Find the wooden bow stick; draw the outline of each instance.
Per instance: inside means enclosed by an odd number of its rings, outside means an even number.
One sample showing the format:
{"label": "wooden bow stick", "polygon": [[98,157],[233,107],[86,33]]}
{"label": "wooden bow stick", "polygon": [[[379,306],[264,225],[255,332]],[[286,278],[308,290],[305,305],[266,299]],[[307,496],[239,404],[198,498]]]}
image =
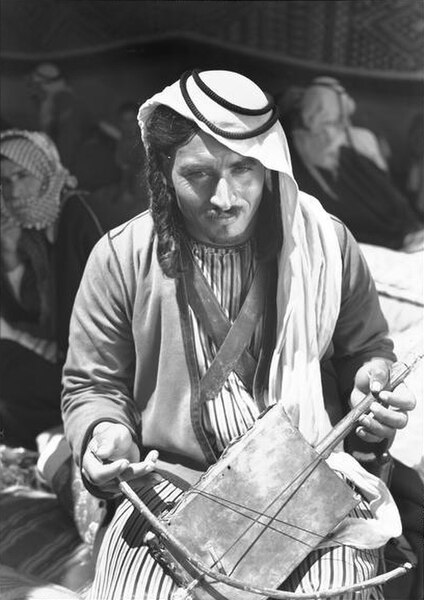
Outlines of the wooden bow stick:
{"label": "wooden bow stick", "polygon": [[[384,583],[407,572],[413,565],[407,563],[379,576],[355,585],[308,594],[280,591],[276,589],[321,540],[335,528],[358,501],[350,488],[326,465],[325,460],[355,426],[360,416],[368,412],[375,398],[369,393],[357,406],[348,413],[314,449],[301,437],[299,432],[292,427],[279,403],[270,408],[240,440],[236,442],[193,488],[183,495],[183,500],[163,519],[158,519],[140,499],[127,482],[121,481],[119,485],[121,491],[152,527],[156,535],[150,534],[146,540],[157,555],[161,556],[184,589],[179,592],[182,597],[204,600],[248,600],[251,594],[279,600],[328,598]],[[283,474],[292,467],[291,480],[287,485],[277,482],[281,487],[277,494],[271,489],[271,498],[260,508],[245,508],[228,498],[235,482],[243,479],[257,450],[264,443],[259,439],[262,431],[269,437],[272,426],[277,434],[270,442],[274,453],[266,455],[266,464],[270,466],[270,481],[275,479],[272,468],[277,469],[276,475],[281,476],[281,462]],[[408,365],[399,362],[388,387],[391,391],[405,379],[422,355]],[[304,527],[305,512],[319,495],[324,498],[323,506],[313,505],[316,523],[313,518]],[[224,548],[220,543],[230,527],[227,523],[233,518],[229,511],[236,514],[235,532]],[[214,542],[210,542],[210,527],[218,526]],[[263,456],[259,455],[261,463],[254,477],[260,476],[263,471]],[[275,559],[272,565],[266,555],[269,548]],[[282,430],[287,432],[288,442],[280,441]],[[237,480],[237,461],[241,462],[241,472]],[[273,548],[277,535],[284,540]],[[258,579],[276,586],[258,585]],[[249,522],[248,527],[241,525],[243,519]],[[245,494],[236,491],[236,498]],[[258,565],[263,554],[263,566]],[[251,554],[250,563],[245,558]],[[299,508],[303,513],[298,517]]]}

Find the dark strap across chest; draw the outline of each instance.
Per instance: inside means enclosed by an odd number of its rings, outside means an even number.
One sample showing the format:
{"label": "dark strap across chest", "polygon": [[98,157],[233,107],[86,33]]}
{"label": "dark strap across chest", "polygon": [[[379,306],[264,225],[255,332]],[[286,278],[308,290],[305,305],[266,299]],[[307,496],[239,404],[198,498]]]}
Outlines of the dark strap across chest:
{"label": "dark strap across chest", "polygon": [[185,274],[185,280],[189,303],[199,321],[207,334],[213,341],[218,350],[209,368],[200,381],[200,401],[203,402],[215,398],[232,371],[235,371],[248,390],[252,391],[257,362],[249,351],[248,347],[259,319],[263,316],[269,273],[265,264],[259,263],[247,295],[236,319],[233,323],[228,319],[205,277],[197,264],[188,248],[184,248],[184,262],[187,267]]}

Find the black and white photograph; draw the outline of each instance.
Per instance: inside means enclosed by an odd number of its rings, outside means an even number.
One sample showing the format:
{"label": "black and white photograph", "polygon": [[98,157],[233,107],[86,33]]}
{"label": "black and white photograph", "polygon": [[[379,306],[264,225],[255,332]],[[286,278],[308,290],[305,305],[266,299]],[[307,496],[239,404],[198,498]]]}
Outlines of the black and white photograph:
{"label": "black and white photograph", "polygon": [[0,600],[424,600],[424,0],[0,0]]}

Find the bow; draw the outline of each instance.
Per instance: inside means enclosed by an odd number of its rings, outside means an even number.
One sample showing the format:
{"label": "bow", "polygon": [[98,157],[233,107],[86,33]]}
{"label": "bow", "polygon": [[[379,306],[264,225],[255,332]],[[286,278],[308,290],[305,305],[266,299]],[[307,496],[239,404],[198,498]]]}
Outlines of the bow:
{"label": "bow", "polygon": [[[189,547],[173,531],[179,532],[178,518],[156,517],[125,481],[119,481],[121,491],[151,526],[154,533],[148,532],[145,541],[155,556],[168,570],[181,587],[176,594],[175,599],[220,600],[250,600],[250,594],[278,600],[331,598],[347,592],[357,591],[385,583],[404,574],[414,567],[409,561],[385,573],[362,582],[341,588],[325,590],[314,593],[299,593],[283,591],[270,587],[259,587],[256,583],[260,577],[247,580],[233,575],[235,571],[243,562],[245,557],[260,540],[263,552],[275,536],[283,534],[287,545],[284,551],[286,573],[280,574],[280,565],[271,571],[270,584],[278,586],[319,543],[348,513],[358,501],[351,489],[333,473],[324,460],[355,425],[359,417],[367,412],[375,399],[370,393],[343,419],[337,424],[314,450],[301,438],[301,450],[306,445],[307,465],[302,464],[293,470],[291,482],[281,488],[263,510],[243,506],[225,497],[225,486],[218,489],[218,495],[207,490],[208,472],[193,489],[186,492],[185,509],[192,500],[193,508],[190,518],[190,534],[187,539],[191,543],[191,535],[205,519],[201,508],[196,522],[196,503],[199,497],[203,497],[217,505],[221,515],[227,509],[248,522],[247,528],[236,522],[237,535],[227,550],[218,550],[205,543],[199,551]],[[315,480],[326,474],[326,468],[336,480],[330,483],[331,494],[337,496],[341,508],[331,522],[315,524],[302,513],[300,519],[291,519],[294,507],[305,505],[305,491],[311,485],[312,502],[320,489]],[[422,357],[418,357],[411,365],[397,364],[397,370],[390,380],[389,389],[393,389],[402,382]],[[290,429],[291,425],[281,420],[276,426],[280,432],[283,425],[289,431],[290,443],[295,449],[299,447],[299,440],[293,440],[294,428]],[[272,413],[275,404],[261,420],[270,419],[274,423],[282,411]],[[220,469],[230,468],[225,453],[220,461]],[[255,438],[248,431],[243,437],[250,441]],[[223,480],[223,476],[218,476],[218,487]],[[180,520],[187,520],[187,516],[183,514]],[[223,564],[225,558],[227,573]]]}

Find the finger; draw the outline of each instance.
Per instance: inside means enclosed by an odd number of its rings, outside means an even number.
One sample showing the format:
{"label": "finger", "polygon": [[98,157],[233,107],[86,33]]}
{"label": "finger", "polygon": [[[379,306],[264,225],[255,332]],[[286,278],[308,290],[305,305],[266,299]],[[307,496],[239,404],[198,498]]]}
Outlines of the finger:
{"label": "finger", "polygon": [[358,427],[355,432],[362,440],[371,443],[376,443],[381,442],[384,438],[373,435],[367,431],[367,430],[362,427]]}
{"label": "finger", "polygon": [[[371,405],[370,410],[374,418],[380,423],[388,426],[394,429],[403,429],[407,425],[408,421],[408,415],[406,411],[396,410],[391,409],[384,406],[377,402],[375,402]],[[360,421],[363,426],[365,422]]]}
{"label": "finger", "polygon": [[385,362],[381,361],[375,361],[370,364],[369,373],[369,387],[372,394],[375,395],[379,394],[384,388],[386,386],[389,379],[389,367]]}
{"label": "finger", "polygon": [[144,476],[154,471],[155,467],[155,463],[151,461],[144,461],[137,463],[132,463],[123,471],[121,475],[121,479],[127,480],[136,478]]}
{"label": "finger", "polygon": [[156,464],[159,454],[157,450],[150,450],[143,461],[138,462],[130,464],[125,471],[121,474],[120,478],[125,481],[133,479],[138,477],[142,477],[152,473],[155,470]]}
{"label": "finger", "polygon": [[383,424],[379,422],[370,415],[363,415],[359,420],[360,426],[365,430],[367,434],[372,435],[380,439],[393,437],[394,433],[394,429],[388,425]]}
{"label": "finger", "polygon": [[159,452],[156,450],[151,450],[146,456],[144,460],[147,461],[149,461],[156,462],[159,456]]}
{"label": "finger", "polygon": [[110,462],[112,458],[115,448],[115,444],[113,439],[109,440],[106,436],[102,438],[102,434],[97,434],[89,441],[88,448],[95,457],[103,463]]}
{"label": "finger", "polygon": [[107,463],[103,463],[92,451],[85,452],[83,466],[89,480],[98,485],[102,485],[120,476],[121,473],[125,471],[129,464],[128,459],[119,459],[115,461]]}
{"label": "finger", "polygon": [[401,383],[393,392],[384,391],[379,394],[379,399],[380,399],[389,405],[394,408],[398,408],[404,410],[409,411],[414,409],[416,405],[416,399],[405,384]]}
{"label": "finger", "polygon": [[363,400],[365,396],[364,392],[357,388],[354,388],[351,394],[350,401],[352,406],[354,407],[358,404]]}
{"label": "finger", "polygon": [[[102,492],[115,495],[119,493],[119,481],[118,479],[114,479],[109,483],[105,483],[101,485],[95,484],[97,487],[101,487]],[[82,473],[82,474],[85,478],[85,479],[94,484],[84,468],[81,469]]]}

